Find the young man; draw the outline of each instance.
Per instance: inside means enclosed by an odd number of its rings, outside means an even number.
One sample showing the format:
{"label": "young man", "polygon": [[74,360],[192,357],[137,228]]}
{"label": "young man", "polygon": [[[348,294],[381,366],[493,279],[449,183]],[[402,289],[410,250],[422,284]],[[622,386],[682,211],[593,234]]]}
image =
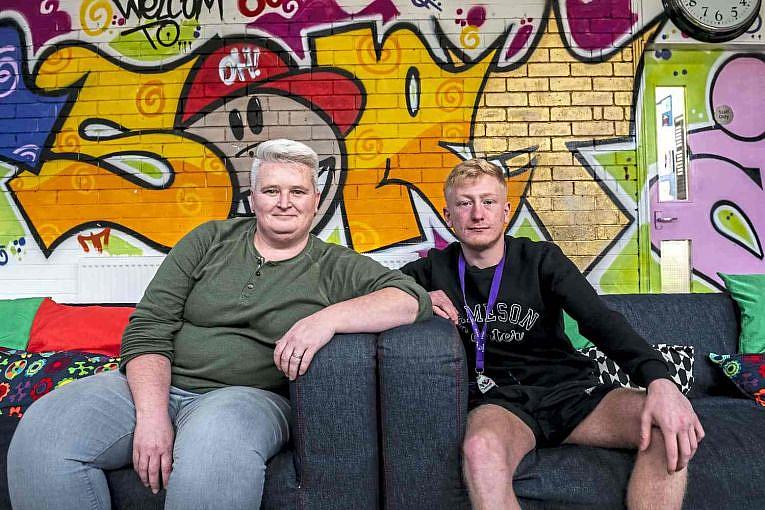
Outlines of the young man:
{"label": "young man", "polygon": [[[552,243],[504,236],[510,212],[503,172],[485,160],[468,160],[456,166],[446,180],[444,218],[459,240],[441,251],[431,250],[427,257],[402,267],[430,292],[434,312],[456,323],[466,348],[470,376],[469,413],[463,448],[465,477],[473,506],[478,510],[520,508],[512,486],[514,472],[524,456],[536,447],[570,443],[606,447],[639,449],[628,489],[627,506],[631,509],[679,509],[683,500],[687,465],[705,434],[690,404],[669,378],[667,366],[656,352],[629,326],[624,318],[606,307],[574,264]],[[600,384],[592,371],[591,361],[574,350],[562,328],[562,309],[578,321],[580,330],[648,391],[639,391]]]}
{"label": "young man", "polygon": [[377,332],[431,316],[430,298],[413,280],[347,248],[328,244],[309,234],[320,201],[316,181],[318,162],[317,154],[304,144],[288,140],[272,140],[259,144],[252,170],[252,207],[257,219],[243,218],[205,223],[188,234],[169,253],[137,307],[123,336],[121,371],[81,379],[46,395],[28,409],[16,430],[9,451],[8,481],[14,509],[109,509],[109,489],[102,471],[132,464],[142,482],[155,493],[166,487],[165,509],[232,509],[260,507],[267,460],[278,452],[289,438],[290,405],[284,396],[287,383],[305,373],[315,355],[336,333]]}

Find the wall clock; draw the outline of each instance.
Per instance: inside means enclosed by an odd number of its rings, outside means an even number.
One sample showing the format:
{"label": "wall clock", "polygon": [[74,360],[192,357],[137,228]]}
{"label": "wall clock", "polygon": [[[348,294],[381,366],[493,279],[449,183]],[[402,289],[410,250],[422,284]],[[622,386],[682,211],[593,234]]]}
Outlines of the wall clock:
{"label": "wall clock", "polygon": [[740,36],[748,30],[759,15],[761,0],[662,0],[666,11],[673,22],[678,28],[691,37],[704,42],[725,42]]}

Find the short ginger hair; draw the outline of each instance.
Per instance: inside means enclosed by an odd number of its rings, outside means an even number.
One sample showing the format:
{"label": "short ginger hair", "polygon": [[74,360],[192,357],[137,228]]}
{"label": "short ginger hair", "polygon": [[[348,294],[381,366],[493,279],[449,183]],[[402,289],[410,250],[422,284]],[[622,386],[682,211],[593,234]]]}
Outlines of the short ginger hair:
{"label": "short ginger hair", "polygon": [[495,178],[506,191],[507,187],[503,171],[496,165],[484,159],[477,158],[463,161],[455,166],[447,177],[443,189],[445,196],[455,187],[467,180],[478,178],[485,175]]}

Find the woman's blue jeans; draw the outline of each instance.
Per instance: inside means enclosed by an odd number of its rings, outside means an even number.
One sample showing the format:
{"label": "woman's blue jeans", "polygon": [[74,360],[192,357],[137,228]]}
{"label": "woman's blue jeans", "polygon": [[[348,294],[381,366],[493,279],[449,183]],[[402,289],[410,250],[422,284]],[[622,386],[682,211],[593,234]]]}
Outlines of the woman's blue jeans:
{"label": "woman's blue jeans", "polygon": [[[80,379],[56,389],[30,406],[17,428],[8,451],[8,482],[12,505],[15,510],[75,509],[111,509],[111,501],[104,470],[116,469],[131,464],[133,431],[135,427],[135,408],[125,375],[115,371]],[[165,509],[259,509],[267,460],[278,452],[289,439],[290,401],[274,393],[254,388],[233,386],[198,395],[171,386],[168,412],[175,427],[172,470],[167,489]]]}

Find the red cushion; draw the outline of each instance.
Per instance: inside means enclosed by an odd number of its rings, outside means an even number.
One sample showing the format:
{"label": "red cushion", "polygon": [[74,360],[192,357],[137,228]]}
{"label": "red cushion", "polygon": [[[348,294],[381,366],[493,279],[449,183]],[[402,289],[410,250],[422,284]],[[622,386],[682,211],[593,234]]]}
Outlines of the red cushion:
{"label": "red cushion", "polygon": [[115,356],[119,355],[122,335],[134,307],[75,306],[58,304],[47,297],[41,304],[32,324],[27,352],[40,352],[70,350],[76,350]]}

